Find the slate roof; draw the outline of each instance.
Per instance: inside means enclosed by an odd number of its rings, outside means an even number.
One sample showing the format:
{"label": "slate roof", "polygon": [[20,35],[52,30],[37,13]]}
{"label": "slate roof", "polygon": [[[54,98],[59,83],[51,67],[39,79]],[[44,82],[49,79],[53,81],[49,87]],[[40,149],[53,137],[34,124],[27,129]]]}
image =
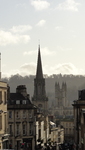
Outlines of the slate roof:
{"label": "slate roof", "polygon": [[26,98],[20,93],[10,93],[10,99],[13,100],[26,100]]}
{"label": "slate roof", "polygon": [[16,100],[20,100],[20,104],[24,104],[21,102],[24,100],[26,100],[26,104],[28,104],[32,105],[32,104],[29,98],[24,97],[21,93],[10,93],[10,99],[8,101],[9,106],[11,104],[16,104]]}

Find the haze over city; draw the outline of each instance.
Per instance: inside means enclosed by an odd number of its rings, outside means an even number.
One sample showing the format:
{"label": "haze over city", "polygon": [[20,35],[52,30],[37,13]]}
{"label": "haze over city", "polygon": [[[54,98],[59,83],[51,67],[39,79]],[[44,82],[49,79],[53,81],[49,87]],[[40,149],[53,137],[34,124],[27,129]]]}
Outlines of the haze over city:
{"label": "haze over city", "polygon": [[27,0],[19,0],[21,1],[13,0],[0,0],[0,41],[1,63],[1,67],[2,77],[8,77],[17,73],[23,76],[32,74],[34,75],[36,74],[36,70],[38,50],[38,46],[40,43],[41,57],[42,57],[43,73],[48,75],[61,73],[62,74],[75,74],[73,75],[80,74],[85,75],[85,46],[84,42],[85,38],[85,19],[84,21],[85,13],[85,1],[83,0]]}

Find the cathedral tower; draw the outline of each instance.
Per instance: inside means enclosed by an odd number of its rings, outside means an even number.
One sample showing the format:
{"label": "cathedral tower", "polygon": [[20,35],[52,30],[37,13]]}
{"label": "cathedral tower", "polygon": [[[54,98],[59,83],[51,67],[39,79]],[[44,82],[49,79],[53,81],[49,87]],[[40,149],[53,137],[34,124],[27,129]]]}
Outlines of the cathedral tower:
{"label": "cathedral tower", "polygon": [[56,106],[59,107],[63,107],[61,106],[66,107],[67,105],[67,87],[66,83],[63,82],[62,85],[61,89],[59,83],[56,82],[55,85],[55,96]]}
{"label": "cathedral tower", "polygon": [[37,68],[36,72],[36,76],[34,80],[34,94],[32,99],[33,103],[34,104],[39,107],[40,111],[44,113],[45,114],[46,114],[48,107],[48,98],[46,97],[45,84],[45,79],[43,77],[42,65],[41,58],[40,50],[40,46],[39,44],[38,53]]}

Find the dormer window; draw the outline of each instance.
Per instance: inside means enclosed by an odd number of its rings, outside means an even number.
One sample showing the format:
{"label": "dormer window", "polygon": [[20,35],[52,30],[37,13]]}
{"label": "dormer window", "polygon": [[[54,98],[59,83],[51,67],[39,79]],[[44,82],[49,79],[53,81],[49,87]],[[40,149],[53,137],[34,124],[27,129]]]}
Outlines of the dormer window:
{"label": "dormer window", "polygon": [[22,104],[26,104],[26,100],[24,100],[23,99]]}
{"label": "dormer window", "polygon": [[20,100],[16,100],[16,104],[20,104]]}

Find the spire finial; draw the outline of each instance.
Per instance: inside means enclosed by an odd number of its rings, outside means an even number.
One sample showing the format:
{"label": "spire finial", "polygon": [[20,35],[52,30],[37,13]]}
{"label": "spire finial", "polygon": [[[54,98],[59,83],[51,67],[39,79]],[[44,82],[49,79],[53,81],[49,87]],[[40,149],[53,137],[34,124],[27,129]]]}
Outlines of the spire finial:
{"label": "spire finial", "polygon": [[38,41],[38,47],[40,51],[40,38]]}

